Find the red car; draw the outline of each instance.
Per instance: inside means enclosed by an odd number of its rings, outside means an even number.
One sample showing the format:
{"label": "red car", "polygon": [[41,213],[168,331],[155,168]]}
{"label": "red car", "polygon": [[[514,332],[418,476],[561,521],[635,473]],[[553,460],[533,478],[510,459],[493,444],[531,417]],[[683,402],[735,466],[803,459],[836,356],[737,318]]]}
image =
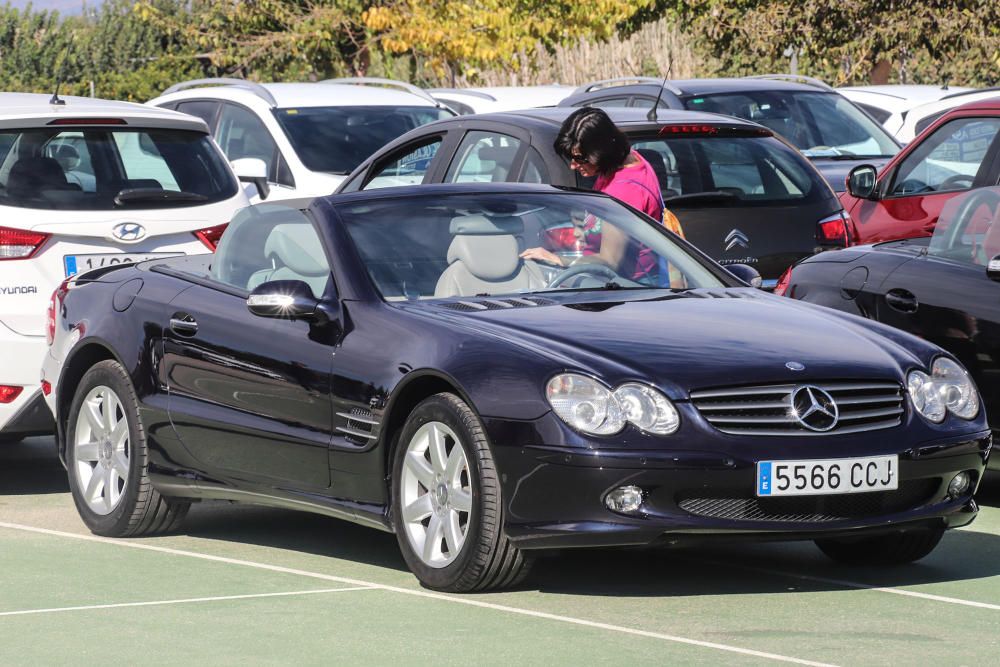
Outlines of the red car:
{"label": "red car", "polygon": [[851,219],[852,245],[931,235],[942,208],[949,199],[972,188],[997,185],[1000,181],[1000,96],[955,108],[942,115],[878,172],[872,165],[862,165],[852,169],[847,178],[847,190],[839,196]]}

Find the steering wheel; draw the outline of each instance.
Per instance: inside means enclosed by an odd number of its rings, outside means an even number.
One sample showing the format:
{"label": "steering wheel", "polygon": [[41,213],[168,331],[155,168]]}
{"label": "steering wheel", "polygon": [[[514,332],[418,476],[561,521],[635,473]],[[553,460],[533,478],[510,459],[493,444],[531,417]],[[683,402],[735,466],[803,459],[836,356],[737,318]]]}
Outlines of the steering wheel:
{"label": "steering wheel", "polygon": [[945,233],[944,248],[951,249],[961,242],[962,236],[979,208],[985,205],[995,213],[1000,202],[1000,193],[992,189],[982,189],[975,191],[964,199],[957,209],[951,224]]}
{"label": "steering wheel", "polygon": [[549,281],[547,288],[553,288],[558,287],[572,278],[583,275],[590,275],[602,279],[606,282],[620,282],[624,280],[618,273],[608,266],[604,264],[591,262],[578,262],[558,273]]}
{"label": "steering wheel", "polygon": [[957,174],[947,178],[947,179],[940,184],[940,189],[944,189],[953,185],[957,185],[962,182],[967,182],[970,188],[974,181],[974,176],[965,174]]}

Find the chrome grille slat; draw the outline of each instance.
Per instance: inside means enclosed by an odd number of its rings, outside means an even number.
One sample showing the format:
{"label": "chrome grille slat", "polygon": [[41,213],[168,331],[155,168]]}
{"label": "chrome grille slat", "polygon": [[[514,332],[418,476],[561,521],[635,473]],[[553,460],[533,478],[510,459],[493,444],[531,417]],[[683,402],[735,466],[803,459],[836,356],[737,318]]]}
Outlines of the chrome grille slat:
{"label": "chrome grille slat", "polygon": [[[798,384],[754,385],[692,391],[690,395],[692,403],[704,419],[721,432],[733,435],[758,436],[810,436],[858,433],[895,427],[902,423],[905,397],[901,384],[885,381],[811,381],[804,379]],[[825,391],[837,406],[839,417],[836,425],[828,431],[812,430],[804,426],[792,412],[792,397],[795,389],[807,385]]]}

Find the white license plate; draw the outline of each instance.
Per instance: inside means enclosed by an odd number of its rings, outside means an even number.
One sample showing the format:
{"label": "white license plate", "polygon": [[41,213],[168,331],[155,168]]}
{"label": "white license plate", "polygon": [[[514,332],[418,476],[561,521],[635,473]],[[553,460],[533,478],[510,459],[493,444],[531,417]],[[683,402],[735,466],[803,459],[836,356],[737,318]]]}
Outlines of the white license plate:
{"label": "white license plate", "polygon": [[898,489],[898,455],[870,457],[820,460],[762,461],[757,463],[757,496],[817,495],[855,493]]}
{"label": "white license plate", "polygon": [[116,253],[114,254],[98,254],[70,255],[64,256],[65,273],[67,277],[102,267],[120,264],[140,262],[161,257],[170,257],[182,255],[184,253],[144,253],[130,254]]}

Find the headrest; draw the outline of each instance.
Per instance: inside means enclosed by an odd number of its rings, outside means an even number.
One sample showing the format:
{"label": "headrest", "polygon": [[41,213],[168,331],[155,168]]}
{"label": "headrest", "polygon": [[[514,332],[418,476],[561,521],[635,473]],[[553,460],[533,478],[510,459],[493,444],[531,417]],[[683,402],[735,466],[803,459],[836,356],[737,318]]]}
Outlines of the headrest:
{"label": "headrest", "polygon": [[65,189],[68,183],[61,166],[56,159],[47,157],[30,157],[20,159],[14,164],[9,172],[7,186],[8,191],[17,196],[29,195],[45,189]]}
{"label": "headrest", "polygon": [[521,263],[518,243],[514,236],[507,234],[494,234],[492,235],[456,235],[449,248],[447,258],[449,265],[460,261],[472,275],[482,280],[495,282],[510,278],[519,270]]}
{"label": "headrest", "polygon": [[296,273],[305,276],[322,276],[330,273],[327,261],[314,230],[308,223],[279,224],[272,229],[265,243],[265,256],[269,257],[274,256],[284,265]]}
{"label": "headrest", "polygon": [[520,218],[511,216],[488,218],[482,215],[457,216],[451,220],[449,231],[452,236],[463,235],[475,236],[494,235],[509,235],[520,234],[524,232],[524,224]]}

